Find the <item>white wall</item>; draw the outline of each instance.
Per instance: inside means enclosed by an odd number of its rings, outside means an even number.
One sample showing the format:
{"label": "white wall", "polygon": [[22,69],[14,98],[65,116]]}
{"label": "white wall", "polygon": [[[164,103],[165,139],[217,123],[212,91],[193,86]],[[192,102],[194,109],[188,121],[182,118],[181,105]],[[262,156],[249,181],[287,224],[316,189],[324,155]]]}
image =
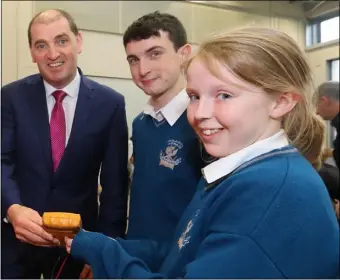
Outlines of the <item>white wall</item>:
{"label": "white wall", "polygon": [[251,25],[256,25],[277,28],[286,32],[298,41],[299,45],[304,48],[304,23],[302,11],[299,6],[294,6],[285,1],[260,1],[256,2],[246,1],[228,1],[229,5],[223,9],[185,2],[168,1],[36,1],[4,1],[2,5],[3,27],[3,43],[2,58],[3,84],[7,83],[37,72],[37,68],[31,61],[28,45],[27,28],[30,20],[35,13],[41,10],[49,8],[59,8],[67,10],[75,19],[79,28],[83,32],[84,44],[83,51],[79,59],[79,65],[85,74],[119,91],[126,97],[128,122],[130,127],[133,118],[141,111],[147,99],[145,95],[134,85],[130,78],[130,74],[122,42],[122,35],[127,27],[139,17],[147,13],[157,10],[174,14],[182,21],[187,31],[189,40],[195,48],[203,40],[213,33],[229,30],[240,26]]}
{"label": "white wall", "polygon": [[337,59],[340,57],[339,52],[339,41],[338,41],[331,44],[327,44],[311,49],[307,50],[307,56],[313,72],[314,84],[315,87],[319,86],[320,84],[324,82],[328,79],[327,75],[328,71],[327,66],[327,61],[330,60]]}

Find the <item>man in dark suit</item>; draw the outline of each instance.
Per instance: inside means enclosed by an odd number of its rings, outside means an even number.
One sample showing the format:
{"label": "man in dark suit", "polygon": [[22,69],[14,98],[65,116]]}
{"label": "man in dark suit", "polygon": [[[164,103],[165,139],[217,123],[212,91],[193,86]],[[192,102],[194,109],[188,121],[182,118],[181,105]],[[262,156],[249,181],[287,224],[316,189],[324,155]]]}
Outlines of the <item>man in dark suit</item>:
{"label": "man in dark suit", "polygon": [[338,168],[340,167],[340,157],[339,153],[340,145],[340,132],[339,113],[340,107],[339,94],[339,82],[335,81],[329,81],[324,83],[319,86],[316,92],[317,98],[317,112],[324,120],[331,121],[331,126],[335,129],[336,133],[335,139],[333,143],[333,156],[335,161]]}
{"label": "man in dark suit", "polygon": [[[38,14],[32,19],[28,30],[29,44],[33,62],[37,63],[40,74],[27,77],[4,86],[1,93],[1,155],[2,223],[1,266],[2,278],[39,278],[43,272],[45,278],[55,277],[61,267],[59,278],[78,278],[83,265],[74,261],[71,257],[65,258],[65,249],[56,247],[57,241],[43,229],[41,216],[44,212],[51,211],[73,212],[81,215],[84,229],[101,232],[112,237],[125,235],[126,226],[127,196],[127,150],[128,138],[124,97],[115,91],[86,78],[77,66],[77,57],[82,49],[82,36],[71,16],[63,10],[48,10]],[[97,196],[99,170],[102,189],[99,212]]]}

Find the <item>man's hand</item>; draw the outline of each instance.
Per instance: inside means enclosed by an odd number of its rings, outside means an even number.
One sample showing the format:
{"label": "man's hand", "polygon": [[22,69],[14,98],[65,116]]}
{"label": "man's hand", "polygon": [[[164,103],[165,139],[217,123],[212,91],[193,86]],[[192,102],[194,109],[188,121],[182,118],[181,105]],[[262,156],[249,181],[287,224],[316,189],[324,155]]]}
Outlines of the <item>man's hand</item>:
{"label": "man's hand", "polygon": [[83,269],[79,277],[79,279],[93,279],[93,276],[91,268],[89,265],[85,264]]}
{"label": "man's hand", "polygon": [[43,226],[42,218],[39,213],[32,209],[27,207],[16,204],[12,204],[8,209],[7,213],[7,217],[9,221],[12,225],[14,229],[17,238],[23,242],[29,243],[33,245],[40,246],[49,247],[58,245],[59,241],[50,234],[43,229],[42,224]]}

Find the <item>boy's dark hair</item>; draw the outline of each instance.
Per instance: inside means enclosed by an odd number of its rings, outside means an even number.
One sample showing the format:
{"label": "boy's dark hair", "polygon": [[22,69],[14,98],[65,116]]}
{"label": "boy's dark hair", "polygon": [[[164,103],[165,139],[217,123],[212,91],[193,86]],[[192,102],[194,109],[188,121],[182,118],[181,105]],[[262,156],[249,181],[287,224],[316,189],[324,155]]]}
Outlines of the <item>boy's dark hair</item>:
{"label": "boy's dark hair", "polygon": [[[60,18],[64,18],[68,21],[70,29],[77,37],[78,34],[78,29],[76,24],[72,16],[67,12],[63,10],[59,9],[50,9],[59,13],[60,17]],[[47,10],[45,10],[36,14],[31,20],[28,27],[28,36],[29,46],[31,46],[32,41],[31,32],[31,28],[32,26],[35,22],[38,17]],[[50,10],[49,8],[48,10]],[[56,19],[58,19],[57,17]]]}
{"label": "boy's dark hair", "polygon": [[184,27],[182,23],[173,15],[156,11],[157,12],[150,13],[141,17],[132,23],[127,29],[124,34],[123,38],[124,48],[130,41],[137,41],[141,40],[148,39],[153,36],[161,37],[160,30],[168,33],[169,39],[173,44],[176,51],[181,47],[187,44],[187,35]]}

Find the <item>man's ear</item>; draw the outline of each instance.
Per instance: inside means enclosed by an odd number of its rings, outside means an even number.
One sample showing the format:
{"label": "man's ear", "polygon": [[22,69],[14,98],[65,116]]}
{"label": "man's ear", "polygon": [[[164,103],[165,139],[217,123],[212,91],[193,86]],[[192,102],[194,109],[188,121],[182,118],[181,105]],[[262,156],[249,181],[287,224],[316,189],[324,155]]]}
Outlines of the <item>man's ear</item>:
{"label": "man's ear", "polygon": [[78,54],[81,54],[82,53],[83,41],[82,33],[79,31],[77,37],[76,35],[77,44]]}
{"label": "man's ear", "polygon": [[190,57],[191,53],[191,45],[189,44],[185,44],[185,45],[180,48],[179,47],[178,53],[180,56],[181,61],[181,65],[183,65],[186,60]]}
{"label": "man's ear", "polygon": [[291,111],[293,110],[293,109],[301,98],[299,94],[291,92],[285,92],[287,93],[282,93],[277,97],[274,105],[271,111],[270,116],[275,119],[277,119],[281,118]]}
{"label": "man's ear", "polygon": [[34,63],[36,63],[36,58],[35,60],[32,48],[34,47],[30,46],[30,52],[33,64]]}
{"label": "man's ear", "polygon": [[320,99],[321,102],[325,104],[326,104],[330,101],[329,100],[326,96],[322,96]]}

